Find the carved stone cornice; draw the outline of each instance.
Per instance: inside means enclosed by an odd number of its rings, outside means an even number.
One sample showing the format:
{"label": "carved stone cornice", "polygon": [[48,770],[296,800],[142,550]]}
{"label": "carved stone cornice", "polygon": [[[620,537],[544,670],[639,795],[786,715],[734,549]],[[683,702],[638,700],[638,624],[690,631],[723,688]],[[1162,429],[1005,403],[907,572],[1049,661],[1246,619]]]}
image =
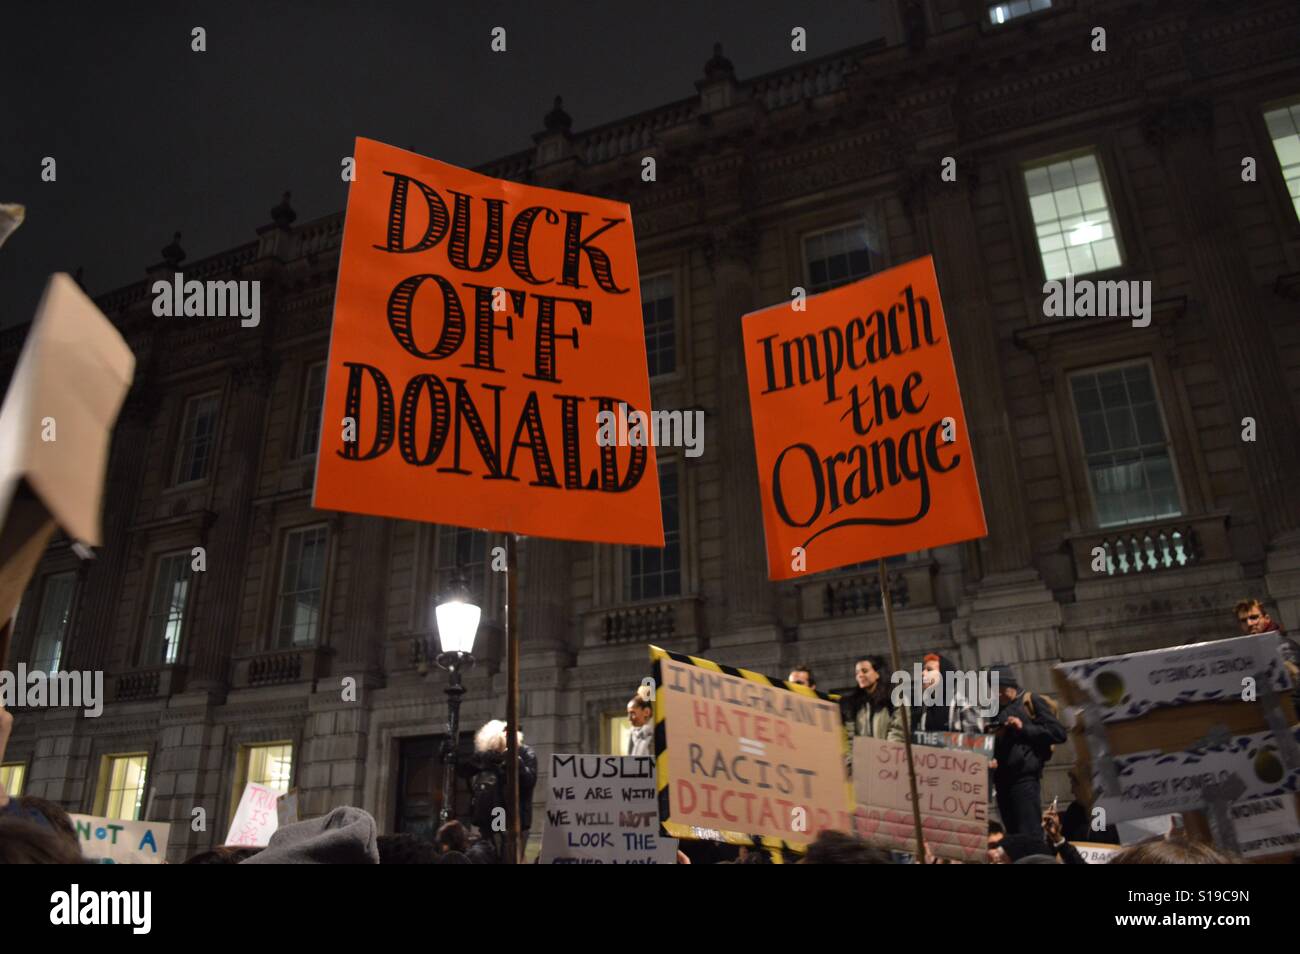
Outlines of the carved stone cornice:
{"label": "carved stone cornice", "polygon": [[1163,156],[1169,147],[1180,141],[1194,140],[1207,141],[1213,131],[1214,121],[1212,104],[1204,98],[1189,97],[1172,99],[1147,113],[1142,120],[1142,132],[1147,143]]}
{"label": "carved stone cornice", "polygon": [[700,240],[700,245],[709,268],[715,275],[719,267],[726,262],[740,263],[748,267],[754,262],[758,245],[758,232],[754,224],[745,218],[712,227]]}
{"label": "carved stone cornice", "polygon": [[969,153],[951,156],[955,161],[955,180],[949,182],[943,178],[943,161],[947,156],[934,156],[928,161],[911,163],[900,175],[899,196],[906,211],[910,214],[926,210],[931,204],[938,205],[961,201],[969,201],[979,183],[979,158]]}
{"label": "carved stone cornice", "polygon": [[249,390],[262,396],[269,395],[281,362],[277,357],[267,354],[259,354],[242,361],[238,361],[231,367],[232,383],[237,391]]}

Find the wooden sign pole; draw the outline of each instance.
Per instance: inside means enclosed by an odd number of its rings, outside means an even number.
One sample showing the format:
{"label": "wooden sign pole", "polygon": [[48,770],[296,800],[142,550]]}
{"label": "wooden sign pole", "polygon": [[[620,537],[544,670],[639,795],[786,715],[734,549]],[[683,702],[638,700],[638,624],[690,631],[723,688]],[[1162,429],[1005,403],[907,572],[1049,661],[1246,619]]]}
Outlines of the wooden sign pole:
{"label": "wooden sign pole", "polygon": [[513,533],[506,533],[507,566],[507,586],[505,619],[507,660],[507,750],[506,849],[504,863],[517,865],[521,846],[518,725],[519,662],[517,611],[517,536]]}
{"label": "wooden sign pole", "polygon": [[[901,708],[910,792],[917,845],[915,862],[924,863],[925,853],[915,768],[912,757],[911,729],[908,708],[906,704]],[[878,561],[882,606],[884,612],[891,649],[891,662],[893,671],[902,671],[900,656],[892,609],[892,601],[888,581],[886,561],[882,556]]]}

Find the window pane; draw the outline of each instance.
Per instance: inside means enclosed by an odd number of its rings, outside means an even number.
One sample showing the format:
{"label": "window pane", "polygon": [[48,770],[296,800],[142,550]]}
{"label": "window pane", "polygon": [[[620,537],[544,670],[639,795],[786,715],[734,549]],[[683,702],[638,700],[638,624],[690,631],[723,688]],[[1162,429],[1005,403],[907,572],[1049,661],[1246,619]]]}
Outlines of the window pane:
{"label": "window pane", "polygon": [[303,398],[302,427],[298,450],[299,456],[310,456],[315,454],[318,444],[325,384],[325,364],[318,364],[311,367],[307,373]]}
{"label": "window pane", "polygon": [[1103,527],[1179,515],[1178,491],[1150,369],[1145,365],[1133,365],[1122,368],[1076,374],[1070,380],[1099,525]]}
{"label": "window pane", "polygon": [[644,325],[649,372],[651,377],[670,373],[675,370],[676,347],[675,342],[675,322],[674,283],[671,275],[659,275],[643,280],[641,286]]}
{"label": "window pane", "polygon": [[626,599],[634,601],[681,595],[681,539],[678,500],[678,479],[676,467],[670,461],[660,464],[659,473],[665,544],[663,549],[648,547],[628,547]]}
{"label": "window pane", "polygon": [[117,819],[140,820],[142,810],[147,770],[147,757],[143,755],[110,756],[107,777],[107,789],[105,803],[105,817]]}
{"label": "window pane", "polygon": [[19,798],[23,793],[26,763],[9,763],[0,766],[0,786],[10,798]]}
{"label": "window pane", "polygon": [[1083,275],[1121,265],[1107,193],[1101,180],[1099,161],[1093,153],[1069,160],[1046,163],[1024,170],[1025,184],[1045,275],[1049,280],[1062,278],[1067,274]]}
{"label": "window pane", "polygon": [[149,608],[146,618],[144,665],[172,665],[178,661],[187,603],[192,581],[191,556],[188,550],[161,557],[156,566]]}
{"label": "window pane", "polygon": [[807,269],[810,293],[816,293],[863,278],[871,273],[871,252],[865,225],[859,223],[829,230],[805,238],[805,261]]}
{"label": "window pane", "polygon": [[325,526],[293,531],[287,536],[282,567],[277,641],[281,648],[315,645],[318,638],[322,589],[326,554],[327,532]]}
{"label": "window pane", "polygon": [[486,616],[491,545],[490,534],[485,531],[440,525],[437,530],[437,550],[435,564],[435,586],[439,595],[449,588],[457,575],[458,570],[464,575],[471,593]]}
{"label": "window pane", "polygon": [[1296,214],[1300,217],[1300,102],[1266,112],[1264,117],[1290,195],[1293,199],[1293,203]]}
{"label": "window pane", "polygon": [[275,744],[250,746],[248,750],[248,764],[247,781],[268,787],[282,793],[288,791],[292,775],[292,743],[276,743]]}
{"label": "window pane", "polygon": [[33,670],[48,672],[57,671],[62,657],[64,641],[70,616],[75,585],[75,572],[47,576],[41,601],[31,662]]}
{"label": "window pane", "polygon": [[179,442],[176,484],[182,484],[203,479],[208,475],[213,454],[220,395],[214,393],[193,398],[187,402],[183,419]]}

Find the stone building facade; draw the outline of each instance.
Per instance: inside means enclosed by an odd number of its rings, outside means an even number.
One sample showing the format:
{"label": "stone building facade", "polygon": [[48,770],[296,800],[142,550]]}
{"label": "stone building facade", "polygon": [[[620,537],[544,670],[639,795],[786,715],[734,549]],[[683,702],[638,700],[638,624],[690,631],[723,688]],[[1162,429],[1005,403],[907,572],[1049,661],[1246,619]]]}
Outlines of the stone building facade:
{"label": "stone building facade", "polygon": [[[1300,8],[1288,0],[1241,5],[1101,0],[916,0],[886,5],[883,40],[748,80],[716,49],[689,98],[580,133],[558,103],[530,148],[481,168],[493,176],[625,199],[634,209],[655,408],[704,409],[705,453],[696,459],[661,450],[670,546],[662,553],[531,538],[521,543],[522,727],[545,764],[549,752],[611,750],[626,701],[647,670],[647,642],[782,676],[796,660],[814,666],[821,689],[849,686],[854,658],[887,650],[875,570],[850,569],[779,585],[767,580],[738,318],[750,310],[931,253],[935,257],[989,524],[987,539],[903,556],[890,565],[904,656],[937,648],[969,667],[1011,661],[1028,687],[1048,687],[1053,661],[1229,636],[1235,599],[1261,595],[1287,629],[1300,627],[1300,427],[1296,413],[1300,384],[1300,161],[1284,130],[1300,118]],[[487,566],[494,537],[457,529],[311,509],[321,369],[326,359],[342,214],[298,225],[286,201],[248,244],[190,263],[174,241],[144,281],[99,297],[139,358],[136,380],[114,435],[104,510],[105,548],[83,562],[65,540],[51,545],[20,611],[13,659],[107,673],[108,701],[100,719],[63,709],[19,711],[7,759],[26,790],[82,812],[138,811],[173,821],[172,860],[222,840],[246,777],[293,784],[305,815],[352,803],[373,812],[384,831],[427,829],[436,806],[446,678],[426,661],[436,595],[461,561],[486,607],[461,718],[466,728],[505,714],[500,575]],[[1043,282],[1068,270],[1085,277],[1152,282],[1151,323],[1044,318]],[[188,278],[261,280],[262,323],[153,317],[150,284],[179,270]],[[1064,796],[1068,749],[1057,753],[1045,787]],[[5,333],[2,361],[13,367],[24,329]],[[656,182],[641,179],[645,156],[656,158]]]}

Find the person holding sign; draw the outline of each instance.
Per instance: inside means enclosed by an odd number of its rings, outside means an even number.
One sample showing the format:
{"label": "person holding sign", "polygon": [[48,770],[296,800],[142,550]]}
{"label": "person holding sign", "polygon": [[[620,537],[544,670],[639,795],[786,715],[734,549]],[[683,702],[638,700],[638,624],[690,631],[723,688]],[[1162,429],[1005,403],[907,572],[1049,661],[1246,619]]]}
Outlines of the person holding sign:
{"label": "person holding sign", "polygon": [[[496,850],[498,859],[504,858],[505,828],[507,736],[505,721],[489,720],[475,735],[475,763],[478,770],[473,779],[472,818],[484,841],[491,843]],[[537,757],[532,747],[524,744],[523,732],[517,733],[519,752],[520,845],[526,844],[532,819],[532,797],[538,774]]]}
{"label": "person holding sign", "polygon": [[996,798],[1001,817],[1008,834],[1032,834],[1041,838],[1041,779],[1044,765],[1051,758],[1054,746],[1066,742],[1067,732],[1055,716],[1055,705],[1044,697],[1021,692],[1018,680],[1009,666],[996,665],[991,668],[998,679],[1000,709],[988,730],[996,734],[994,753],[997,765],[993,772]]}
{"label": "person holding sign", "polygon": [[880,656],[866,656],[855,662],[855,678],[858,688],[845,696],[841,703],[844,724],[851,736],[864,736],[891,741],[903,741],[903,731],[900,710],[893,706],[887,681],[880,676],[886,665]]}

